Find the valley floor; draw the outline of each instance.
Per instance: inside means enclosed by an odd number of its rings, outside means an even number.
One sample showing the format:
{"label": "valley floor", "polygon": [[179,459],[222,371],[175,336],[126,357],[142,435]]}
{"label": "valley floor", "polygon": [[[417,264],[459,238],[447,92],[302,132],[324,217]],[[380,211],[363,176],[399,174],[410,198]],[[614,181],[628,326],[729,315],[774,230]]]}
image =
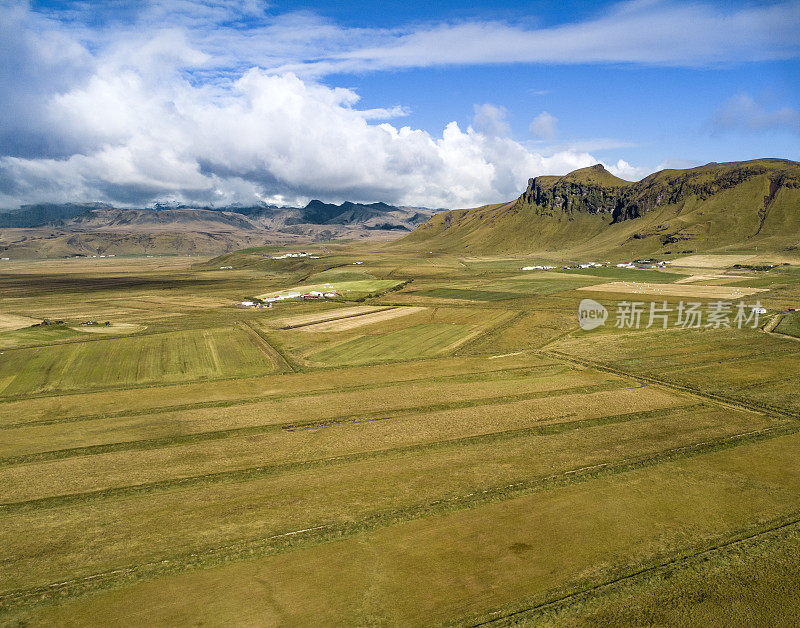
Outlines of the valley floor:
{"label": "valley floor", "polygon": [[[789,623],[800,611],[796,582],[800,569],[800,317],[800,267],[788,264],[765,272],[682,266],[666,271],[607,268],[522,272],[520,268],[549,260],[415,254],[378,246],[352,244],[313,248],[315,257],[272,259],[273,248],[245,250],[202,263],[188,258],[126,258],[17,263],[0,268],[0,524],[0,621],[8,625],[608,625],[777,625]],[[614,314],[630,299],[677,308],[684,291],[696,286],[723,287],[768,311],[756,327],[615,327]],[[341,289],[336,299],[285,302],[261,309],[240,307],[247,298],[321,284]],[[578,328],[577,305],[589,295],[611,311],[607,325],[587,332]],[[607,287],[617,281],[651,286],[645,291],[622,293]],[[706,307],[719,296],[693,291]]]}

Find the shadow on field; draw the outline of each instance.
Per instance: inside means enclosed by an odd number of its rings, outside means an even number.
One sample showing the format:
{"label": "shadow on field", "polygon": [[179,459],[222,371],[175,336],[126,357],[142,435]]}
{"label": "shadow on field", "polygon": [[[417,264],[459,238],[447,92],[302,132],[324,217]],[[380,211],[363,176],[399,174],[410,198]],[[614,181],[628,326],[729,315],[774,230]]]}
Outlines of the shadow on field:
{"label": "shadow on field", "polygon": [[159,290],[182,289],[194,291],[221,285],[221,279],[200,279],[192,277],[112,276],[101,276],[21,274],[0,274],[0,296],[11,297],[23,297],[47,294],[77,292],[82,293],[115,290]]}

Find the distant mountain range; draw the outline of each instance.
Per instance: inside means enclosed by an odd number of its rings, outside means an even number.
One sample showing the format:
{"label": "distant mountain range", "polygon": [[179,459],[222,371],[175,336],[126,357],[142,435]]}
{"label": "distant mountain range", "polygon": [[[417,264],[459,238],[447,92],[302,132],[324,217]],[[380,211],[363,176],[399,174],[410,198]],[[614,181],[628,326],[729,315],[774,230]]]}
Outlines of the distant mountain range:
{"label": "distant mountain range", "polygon": [[763,159],[743,162],[715,163],[684,170],[661,170],[635,183],[616,178],[600,164],[561,176],[542,176],[530,179],[527,189],[514,201],[470,209],[440,212],[412,233],[396,242],[395,246],[474,254],[537,253],[578,257],[613,258],[742,248],[769,251],[796,251],[800,246],[800,163],[781,159]]}
{"label": "distant mountain range", "polygon": [[223,229],[269,229],[301,224],[328,225],[343,225],[371,229],[398,230],[410,230],[438,211],[422,207],[401,207],[380,203],[365,204],[346,202],[339,205],[312,200],[305,207],[249,206],[233,206],[217,208],[159,204],[151,208],[123,209],[100,203],[77,203],[55,204],[47,203],[23,206],[19,209],[0,212],[0,228],[30,228],[46,226],[87,229],[108,229],[176,226],[199,222],[207,228],[217,225]]}
{"label": "distant mountain range", "polygon": [[105,253],[216,254],[244,247],[281,243],[374,237],[396,237],[400,233],[410,231],[440,210],[418,207],[401,207],[380,203],[365,204],[346,202],[339,205],[313,200],[304,207],[249,206],[209,207],[201,208],[163,204],[141,209],[116,208],[102,203],[35,204],[0,213],[0,252],[9,257],[43,257]]}

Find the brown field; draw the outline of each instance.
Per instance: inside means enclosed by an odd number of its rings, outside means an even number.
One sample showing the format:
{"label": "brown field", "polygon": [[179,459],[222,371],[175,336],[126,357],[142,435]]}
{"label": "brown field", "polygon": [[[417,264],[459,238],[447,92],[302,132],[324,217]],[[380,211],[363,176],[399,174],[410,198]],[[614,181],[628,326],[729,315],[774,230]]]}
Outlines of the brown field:
{"label": "brown field", "polygon": [[744,263],[756,257],[754,254],[742,254],[736,255],[727,254],[723,255],[692,255],[675,259],[672,263],[673,266],[715,269],[720,268],[727,268],[739,263]]}
{"label": "brown field", "polygon": [[701,281],[730,281],[751,279],[753,277],[741,275],[710,274],[703,274],[701,275],[692,275],[675,281],[674,284],[682,284],[695,283]]}
{"label": "brown field", "polygon": [[76,331],[100,334],[127,334],[140,332],[146,329],[147,326],[133,323],[113,323],[109,326],[101,325],[90,325],[92,326],[81,325],[70,327]]}
{"label": "brown field", "polygon": [[353,316],[358,316],[387,309],[386,306],[364,306],[338,308],[307,314],[278,319],[274,322],[279,325],[285,328],[303,326]]}
{"label": "brown field", "polygon": [[741,287],[736,287],[696,285],[658,284],[618,281],[578,288],[578,290],[586,291],[665,296],[717,299],[736,299],[766,291],[766,289]]}
{"label": "brown field", "polygon": [[15,314],[6,314],[0,313],[0,331],[6,331],[19,329],[32,326],[34,324],[41,322],[41,319],[35,319],[30,317],[14,315]]}
{"label": "brown field", "polygon": [[335,332],[344,331],[413,314],[423,311],[428,308],[420,307],[397,307],[399,308],[388,309],[364,315],[337,319],[332,321],[319,323],[303,327],[303,331],[320,332]]}

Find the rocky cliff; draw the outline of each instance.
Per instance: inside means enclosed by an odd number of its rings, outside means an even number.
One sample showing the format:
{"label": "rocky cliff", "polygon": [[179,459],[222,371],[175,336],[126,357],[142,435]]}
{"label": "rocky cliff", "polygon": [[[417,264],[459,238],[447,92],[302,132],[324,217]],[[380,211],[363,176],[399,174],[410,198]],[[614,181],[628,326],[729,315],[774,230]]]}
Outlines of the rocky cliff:
{"label": "rocky cliff", "polygon": [[627,182],[612,175],[600,164],[575,171],[562,177],[544,176],[530,179],[527,190],[517,199],[517,205],[532,208],[535,213],[553,215],[560,212],[569,215],[576,212],[609,215],[614,223],[641,217],[646,213],[665,205],[676,205],[691,197],[703,201],[722,191],[735,187],[749,180],[763,176],[769,177],[770,191],[765,197],[763,211],[781,187],[800,188],[800,176],[797,168],[785,168],[780,166],[794,164],[784,160],[762,160],[755,162],[712,164],[687,170],[665,170],[655,173],[636,183]]}

